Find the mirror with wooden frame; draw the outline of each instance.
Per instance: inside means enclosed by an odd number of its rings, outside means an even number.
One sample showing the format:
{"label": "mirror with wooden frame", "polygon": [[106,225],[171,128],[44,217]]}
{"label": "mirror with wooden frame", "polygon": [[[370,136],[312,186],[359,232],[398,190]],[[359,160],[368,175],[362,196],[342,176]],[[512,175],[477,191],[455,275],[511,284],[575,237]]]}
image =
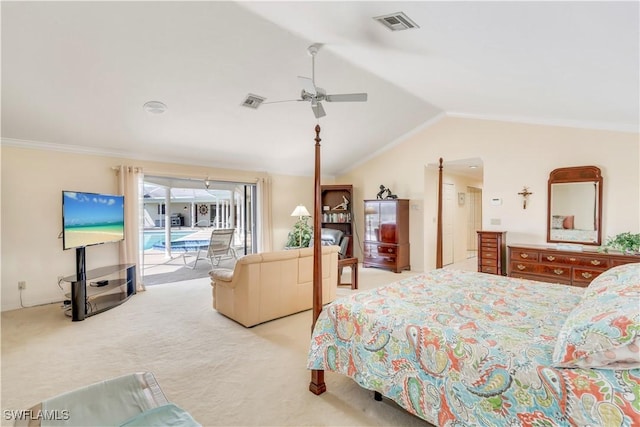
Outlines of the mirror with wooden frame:
{"label": "mirror with wooden frame", "polygon": [[593,245],[601,245],[602,192],[603,180],[600,169],[595,166],[580,166],[554,169],[550,174],[548,184],[547,227],[547,242]]}

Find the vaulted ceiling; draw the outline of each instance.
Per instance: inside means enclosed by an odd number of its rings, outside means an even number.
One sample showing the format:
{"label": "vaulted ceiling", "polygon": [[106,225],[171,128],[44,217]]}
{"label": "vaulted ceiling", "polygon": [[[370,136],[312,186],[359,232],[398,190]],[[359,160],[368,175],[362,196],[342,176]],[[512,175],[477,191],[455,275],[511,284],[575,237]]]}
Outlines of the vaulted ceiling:
{"label": "vaulted ceiling", "polygon": [[[50,144],[59,147],[145,159],[292,174],[312,174],[314,125],[322,125],[323,173],[337,175],[445,114],[452,115],[638,132],[639,123],[640,61],[639,3],[603,1],[531,2],[386,2],[382,1],[322,2],[55,2],[2,2],[2,143]],[[329,93],[368,92],[368,102],[323,102],[327,116],[316,120],[308,102],[273,102],[300,99],[301,87],[296,76],[312,77],[308,45],[323,44],[315,58],[315,82]],[[393,32],[372,18],[403,11],[419,28]],[[146,101],[161,101],[169,107],[164,114],[152,115],[141,108]],[[241,106],[248,93],[267,98],[257,110]]]}

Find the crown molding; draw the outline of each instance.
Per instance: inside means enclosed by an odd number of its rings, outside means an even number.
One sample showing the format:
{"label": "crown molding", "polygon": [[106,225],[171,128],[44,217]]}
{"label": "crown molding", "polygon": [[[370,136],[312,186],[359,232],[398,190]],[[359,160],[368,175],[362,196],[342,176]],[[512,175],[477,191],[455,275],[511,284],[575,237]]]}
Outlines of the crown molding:
{"label": "crown molding", "polygon": [[446,116],[454,118],[472,119],[494,121],[516,123],[538,125],[562,127],[597,130],[623,132],[626,133],[640,133],[640,128],[638,125],[624,124],[614,124],[606,122],[588,122],[573,120],[567,120],[549,119],[518,116],[490,115],[458,112],[446,112]]}
{"label": "crown molding", "polygon": [[2,146],[11,146],[21,148],[45,150],[81,154],[85,154],[101,156],[131,158],[131,153],[118,152],[118,151],[99,148],[46,142],[25,140],[10,138],[1,138],[0,142]]}
{"label": "crown molding", "polygon": [[249,168],[244,168],[238,167],[230,169],[228,165],[215,163],[198,161],[194,159],[182,158],[168,158],[159,156],[147,155],[136,153],[119,151],[100,148],[36,141],[25,140],[10,138],[0,138],[0,146],[10,146],[19,148],[54,151],[75,154],[93,155],[98,156],[120,158],[134,160],[173,164],[209,167],[231,170],[248,171],[259,173],[266,173],[269,171],[262,171]]}

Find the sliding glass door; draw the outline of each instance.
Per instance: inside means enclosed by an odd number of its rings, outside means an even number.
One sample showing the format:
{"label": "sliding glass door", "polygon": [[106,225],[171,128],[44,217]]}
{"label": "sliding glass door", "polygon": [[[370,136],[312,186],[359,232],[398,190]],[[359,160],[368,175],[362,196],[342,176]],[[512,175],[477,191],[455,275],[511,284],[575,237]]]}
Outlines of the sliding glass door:
{"label": "sliding glass door", "polygon": [[[235,229],[232,245],[238,256],[254,253],[257,241],[256,224],[256,183],[248,183],[178,178],[145,175],[143,195],[143,257],[145,265],[143,271],[152,271],[154,275],[159,271],[170,272],[173,264],[176,268],[197,263],[206,264],[196,260],[199,245],[206,249],[212,229]],[[178,257],[182,263],[173,262]]]}

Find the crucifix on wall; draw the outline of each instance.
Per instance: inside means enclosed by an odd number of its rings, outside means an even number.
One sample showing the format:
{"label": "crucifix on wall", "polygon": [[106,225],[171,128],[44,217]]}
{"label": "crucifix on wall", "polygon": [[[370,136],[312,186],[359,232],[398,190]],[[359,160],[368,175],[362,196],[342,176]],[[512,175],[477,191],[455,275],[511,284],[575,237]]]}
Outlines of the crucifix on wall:
{"label": "crucifix on wall", "polygon": [[531,192],[529,192],[529,188],[526,186],[524,186],[522,191],[517,194],[521,195],[523,198],[523,209],[526,209],[527,201],[528,200],[528,196],[534,194]]}

